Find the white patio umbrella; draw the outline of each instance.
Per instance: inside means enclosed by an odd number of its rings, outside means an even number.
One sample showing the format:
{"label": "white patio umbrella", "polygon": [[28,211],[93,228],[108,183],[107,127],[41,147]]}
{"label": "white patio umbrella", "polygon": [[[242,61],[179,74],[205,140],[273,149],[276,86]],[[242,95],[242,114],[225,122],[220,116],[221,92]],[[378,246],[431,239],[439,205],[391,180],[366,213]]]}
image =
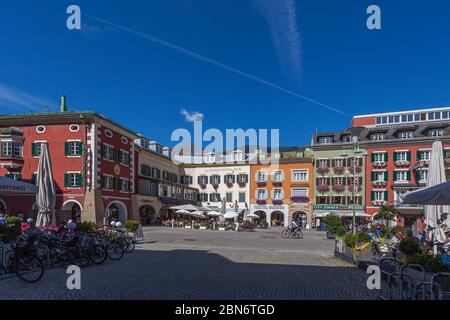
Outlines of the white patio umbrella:
{"label": "white patio umbrella", "polygon": [[195,206],[190,204],[186,204],[184,205],[174,206],[169,208],[169,209],[176,210],[182,210],[193,211],[197,211],[198,209],[199,208]]}
{"label": "white patio umbrella", "polygon": [[250,213],[246,215],[246,218],[258,219],[261,218],[257,215],[253,213]]}
{"label": "white patio umbrella", "polygon": [[226,219],[233,219],[237,217],[238,217],[239,214],[234,211],[230,211],[230,212],[225,213],[223,217]]}
{"label": "white patio umbrella", "polygon": [[[449,213],[449,203],[443,199],[448,198],[445,189],[447,187],[446,180],[445,168],[443,159],[442,144],[440,141],[435,141],[432,146],[431,157],[428,173],[427,188],[415,191],[402,196],[400,200],[404,203],[417,204],[424,204],[426,224],[434,228],[438,227],[438,221],[441,217],[441,213]],[[439,242],[443,242],[442,233],[438,229],[434,229],[434,239]],[[439,199],[438,193],[432,194],[437,191],[446,198]]]}
{"label": "white patio umbrella", "polygon": [[38,192],[36,198],[36,203],[38,207],[38,214],[36,222],[36,226],[40,227],[45,225],[46,223],[51,222],[52,224],[56,224],[55,209],[56,194],[51,167],[50,160],[47,143],[41,143],[41,152],[38,166],[37,177],[37,184]]}
{"label": "white patio umbrella", "polygon": [[206,218],[202,211],[195,211],[189,214],[193,217],[194,217],[202,219],[205,219]]}
{"label": "white patio umbrella", "polygon": [[207,215],[212,217],[216,217],[224,215],[220,212],[214,211],[209,211],[208,213],[207,211]]}
{"label": "white patio umbrella", "polygon": [[181,209],[174,212],[181,215],[189,215],[191,212],[187,210]]}

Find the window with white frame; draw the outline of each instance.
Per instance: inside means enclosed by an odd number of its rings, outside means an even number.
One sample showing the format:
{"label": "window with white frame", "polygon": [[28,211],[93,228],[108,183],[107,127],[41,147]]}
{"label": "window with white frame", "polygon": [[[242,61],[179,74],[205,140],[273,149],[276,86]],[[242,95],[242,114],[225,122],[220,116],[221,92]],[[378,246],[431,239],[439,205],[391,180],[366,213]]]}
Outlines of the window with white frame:
{"label": "window with white frame", "polygon": [[418,178],[420,182],[426,182],[428,179],[428,170],[420,169],[422,170],[418,170],[418,176],[419,174]]}
{"label": "window with white frame", "polygon": [[408,152],[404,151],[400,152],[396,152],[397,156],[397,161],[407,161],[408,159]]}
{"label": "window with white frame", "polygon": [[282,200],[283,198],[283,189],[279,188],[275,189],[273,189],[273,199],[276,200]]}
{"label": "window with white frame", "polygon": [[120,178],[119,179],[119,191],[124,192],[129,192],[130,190],[130,181],[128,179]]}
{"label": "window with white frame", "polygon": [[439,137],[443,136],[444,132],[444,130],[442,129],[432,129],[431,132],[431,136],[434,137]]}
{"label": "window with white frame", "polygon": [[291,191],[291,197],[308,197],[308,188],[292,188]]}
{"label": "window with white frame", "polygon": [[328,160],[326,159],[319,159],[318,162],[318,167],[327,167],[328,165]]}
{"label": "window with white frame", "polygon": [[292,181],[295,182],[307,182],[308,180],[308,170],[303,170],[296,169],[292,170]]}
{"label": "window with white frame", "polygon": [[283,171],[281,170],[277,170],[273,172],[273,174],[272,181],[275,182],[281,182],[283,179]]}
{"label": "window with white frame", "polygon": [[334,163],[335,167],[343,167],[344,165],[344,159],[340,158],[336,158],[338,159],[334,159]]}
{"label": "window with white frame", "polygon": [[373,133],[372,135],[371,133],[370,139],[374,141],[380,141],[384,140],[384,134],[382,133]]}
{"label": "window with white frame", "polygon": [[419,161],[430,161],[431,157],[431,151],[429,150],[421,150],[418,155],[419,157]]}
{"label": "window with white frame", "polygon": [[82,185],[82,177],[81,173],[77,172],[69,172],[65,174],[64,181],[65,187],[70,188],[80,188]]}
{"label": "window with white frame", "polygon": [[382,171],[377,171],[379,172],[374,172],[374,176],[375,180],[373,181],[378,182],[383,182],[385,181],[385,177],[386,173]]}
{"label": "window with white frame", "polygon": [[208,202],[208,194],[206,193],[201,193],[199,194],[200,198],[200,201],[203,202]]}
{"label": "window with white frame", "polygon": [[257,189],[257,200],[263,200],[267,199],[267,190],[265,189]]}
{"label": "window with white frame", "polygon": [[379,163],[384,162],[384,158],[385,154],[383,153],[374,153],[373,155],[374,163]]}
{"label": "window with white frame", "polygon": [[321,177],[317,178],[317,185],[320,186],[324,186],[328,185],[328,178],[324,177]]}
{"label": "window with white frame", "polygon": [[125,150],[120,150],[119,153],[119,160],[121,164],[125,165],[129,165],[130,161],[130,156],[129,152],[123,151]]}
{"label": "window with white frame", "polygon": [[340,186],[344,185],[344,178],[342,177],[334,177],[333,179],[334,185],[339,186]]}
{"label": "window with white frame", "polygon": [[395,181],[400,182],[407,182],[409,180],[408,177],[408,171],[395,171]]}
{"label": "window with white frame", "polygon": [[12,157],[13,151],[13,142],[11,141],[1,142],[2,150],[2,156],[5,157]]}
{"label": "window with white frame", "polygon": [[110,160],[114,160],[115,156],[115,151],[114,147],[104,144],[102,144],[102,155],[104,159]]}
{"label": "window with white frame", "polygon": [[385,192],[383,191],[374,191],[373,194],[373,200],[378,201],[382,201],[386,200],[384,198]]}
{"label": "window with white frame", "polygon": [[105,175],[103,175],[102,178],[102,188],[105,189],[110,190],[114,190],[115,188],[115,180],[113,176]]}
{"label": "window with white frame", "polygon": [[413,132],[411,131],[404,131],[400,132],[400,136],[399,134],[400,139],[412,139],[413,137]]}
{"label": "window with white frame", "polygon": [[331,136],[322,136],[324,137],[319,137],[319,144],[331,144],[333,139],[333,137]]}
{"label": "window with white frame", "polygon": [[82,143],[79,141],[67,141],[65,145],[65,152],[67,156],[81,156],[82,152]]}
{"label": "window with white frame", "polygon": [[262,170],[258,170],[256,175],[257,181],[258,182],[266,182],[267,180],[267,171]]}

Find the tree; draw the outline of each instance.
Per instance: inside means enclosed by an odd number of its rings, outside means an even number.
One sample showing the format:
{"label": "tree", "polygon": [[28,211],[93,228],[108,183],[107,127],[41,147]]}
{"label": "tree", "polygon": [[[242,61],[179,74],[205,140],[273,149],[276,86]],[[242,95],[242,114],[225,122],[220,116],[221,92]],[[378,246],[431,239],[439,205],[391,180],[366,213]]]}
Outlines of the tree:
{"label": "tree", "polygon": [[388,222],[393,221],[395,221],[396,217],[397,216],[399,212],[398,211],[392,204],[388,206],[385,205],[381,207],[379,211],[375,214],[374,219],[383,221],[383,224],[387,225],[389,228],[390,223]]}

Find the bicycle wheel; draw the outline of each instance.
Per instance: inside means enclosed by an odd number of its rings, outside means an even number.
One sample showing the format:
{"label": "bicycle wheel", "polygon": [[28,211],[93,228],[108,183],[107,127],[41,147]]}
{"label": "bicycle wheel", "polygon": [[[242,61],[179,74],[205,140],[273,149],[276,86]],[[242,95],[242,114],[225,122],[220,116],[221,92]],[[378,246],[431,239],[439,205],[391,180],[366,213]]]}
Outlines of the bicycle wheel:
{"label": "bicycle wheel", "polygon": [[285,230],[281,232],[281,234],[282,238],[286,239],[290,237],[291,236],[291,232],[289,230]]}
{"label": "bicycle wheel", "polygon": [[108,257],[112,260],[120,260],[123,256],[125,252],[124,246],[120,242],[116,241],[114,241],[109,243],[107,253]]}
{"label": "bicycle wheel", "polygon": [[39,281],[42,277],[44,273],[45,267],[44,269],[44,264],[41,259],[35,256],[27,255],[20,258],[16,263],[15,268],[15,272],[18,277],[25,282],[29,283],[33,283]]}
{"label": "bicycle wheel", "polygon": [[92,247],[90,251],[90,255],[91,259],[94,264],[102,264],[106,261],[107,257],[107,251],[105,247],[98,245],[96,245]]}
{"label": "bicycle wheel", "polygon": [[130,253],[132,253],[135,249],[135,241],[131,240],[129,240],[128,242],[127,240],[127,245],[125,251],[125,252],[129,254]]}
{"label": "bicycle wheel", "polygon": [[303,239],[303,232],[300,230],[297,231],[297,236],[299,239]]}
{"label": "bicycle wheel", "polygon": [[89,254],[87,250],[83,250],[78,248],[71,248],[68,252],[68,258],[71,264],[76,265],[80,267],[85,267],[89,266],[92,262]]}

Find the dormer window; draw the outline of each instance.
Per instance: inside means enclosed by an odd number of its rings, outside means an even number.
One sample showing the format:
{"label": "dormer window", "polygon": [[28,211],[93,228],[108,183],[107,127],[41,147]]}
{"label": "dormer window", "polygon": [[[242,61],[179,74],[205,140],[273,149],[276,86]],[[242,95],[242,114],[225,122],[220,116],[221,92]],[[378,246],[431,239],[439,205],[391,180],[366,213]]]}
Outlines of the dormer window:
{"label": "dormer window", "polygon": [[380,141],[384,140],[384,134],[382,133],[373,133],[372,135],[371,133],[370,139],[374,141]]}
{"label": "dormer window", "polygon": [[412,139],[413,137],[413,132],[411,131],[402,131],[401,133],[400,131],[399,138],[402,139]]}
{"label": "dormer window", "polygon": [[333,139],[331,136],[322,136],[324,137],[319,137],[319,144],[331,144]]}
{"label": "dormer window", "polygon": [[442,137],[444,134],[444,130],[442,129],[433,129],[430,131],[430,135],[433,137]]}

